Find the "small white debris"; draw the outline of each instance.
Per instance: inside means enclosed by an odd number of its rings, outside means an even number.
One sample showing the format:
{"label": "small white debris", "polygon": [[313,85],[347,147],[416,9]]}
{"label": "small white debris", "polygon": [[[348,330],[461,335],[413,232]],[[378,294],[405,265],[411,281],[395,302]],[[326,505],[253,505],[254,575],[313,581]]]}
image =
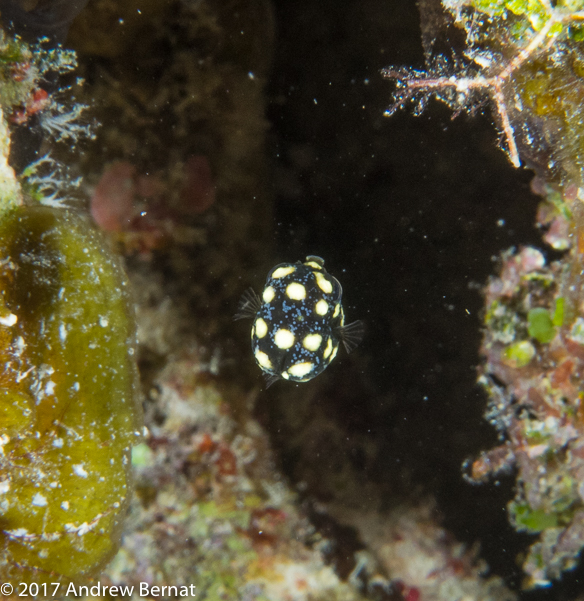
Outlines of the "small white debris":
{"label": "small white debris", "polygon": [[16,375],[16,383],[19,383],[29,375],[34,369],[34,367],[30,367],[26,372],[18,372]]}
{"label": "small white debris", "polygon": [[62,509],[66,511],[69,510],[69,502],[67,501],[63,501],[60,506],[61,506]]}
{"label": "small white debris", "polygon": [[94,527],[86,522],[85,522],[78,528],[77,533],[78,536],[82,536],[94,528]]}
{"label": "small white debris", "polygon": [[77,464],[72,466],[73,472],[77,475],[81,477],[86,478],[88,477],[88,472],[84,469],[83,464]]}
{"label": "small white debris", "polygon": [[19,336],[13,343],[13,347],[15,354],[19,355],[23,352],[27,345],[26,344],[23,337]]}
{"label": "small white debris", "polygon": [[36,493],[32,500],[32,505],[40,507],[45,507],[48,503],[46,497],[39,493]]}
{"label": "small white debris", "polygon": [[11,313],[7,316],[0,317],[0,325],[10,327],[16,324],[18,320],[17,316],[16,315]]}
{"label": "small white debris", "polygon": [[66,532],[72,533],[76,533],[78,536],[82,536],[88,532],[94,529],[94,528],[102,517],[102,514],[98,514],[90,523],[85,522],[79,526],[71,523],[65,524],[64,528]]}
{"label": "small white debris", "polygon": [[28,533],[28,531],[24,528],[17,528],[19,529],[10,530],[6,530],[5,533],[11,538],[31,539],[34,538],[34,535]]}
{"label": "small white debris", "polygon": [[10,489],[10,481],[8,480],[2,480],[4,481],[0,481],[0,495],[2,494],[6,494]]}
{"label": "small white debris", "polygon": [[3,447],[10,441],[10,437],[6,434],[2,434],[1,436],[0,434],[0,456],[4,455],[4,452]]}
{"label": "small white debris", "polygon": [[62,438],[57,438],[53,439],[52,445],[57,448],[62,448],[64,444],[64,442]]}
{"label": "small white debris", "polygon": [[100,317],[99,322],[100,326],[104,328],[108,327],[109,323],[108,319],[104,317]]}

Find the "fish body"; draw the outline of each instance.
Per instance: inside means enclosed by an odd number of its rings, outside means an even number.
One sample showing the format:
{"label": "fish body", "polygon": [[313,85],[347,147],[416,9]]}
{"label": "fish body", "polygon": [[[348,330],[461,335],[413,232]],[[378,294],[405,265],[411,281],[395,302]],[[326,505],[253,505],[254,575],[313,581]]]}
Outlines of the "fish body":
{"label": "fish body", "polygon": [[259,297],[251,288],[243,295],[235,319],[252,318],[251,345],[256,362],[264,372],[270,385],[279,379],[301,382],[309,381],[324,371],[337,355],[339,345],[342,341],[347,351],[351,352],[363,337],[363,324],[359,321],[346,325],[342,304],[342,287],[338,280],[326,271],[323,258],[309,255],[304,262],[278,264],[268,273],[265,286]]}

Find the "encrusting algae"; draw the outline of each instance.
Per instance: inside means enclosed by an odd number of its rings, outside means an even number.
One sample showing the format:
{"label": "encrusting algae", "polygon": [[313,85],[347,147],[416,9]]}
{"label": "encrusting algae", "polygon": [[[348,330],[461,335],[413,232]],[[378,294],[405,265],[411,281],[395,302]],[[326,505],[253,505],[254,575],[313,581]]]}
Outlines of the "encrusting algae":
{"label": "encrusting algae", "polygon": [[3,577],[35,582],[77,578],[101,567],[116,550],[122,516],[129,499],[129,456],[138,425],[135,392],[134,328],[125,283],[118,265],[104,248],[102,241],[78,215],[58,208],[21,206],[4,215],[0,221],[2,309],[0,332],[2,340],[1,361],[5,368],[0,379],[1,451],[0,515]]}

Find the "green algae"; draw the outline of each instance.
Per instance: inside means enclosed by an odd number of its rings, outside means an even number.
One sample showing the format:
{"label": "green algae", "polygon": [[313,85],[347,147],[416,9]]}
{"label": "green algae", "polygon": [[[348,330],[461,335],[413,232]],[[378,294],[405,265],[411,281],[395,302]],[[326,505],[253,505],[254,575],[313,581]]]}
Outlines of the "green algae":
{"label": "green algae", "polygon": [[564,325],[565,311],[565,300],[562,296],[555,299],[555,304],[552,319],[553,326],[560,327]]}
{"label": "green algae", "polygon": [[21,206],[5,212],[0,221],[0,360],[4,366],[0,381],[0,580],[47,582],[79,581],[97,572],[117,549],[121,524],[130,496],[129,466],[131,445],[136,443],[141,414],[137,402],[137,375],[134,353],[135,335],[132,309],[123,272],[96,232],[74,212],[42,206]]}
{"label": "green algae", "polygon": [[558,523],[558,516],[554,513],[548,513],[540,509],[533,510],[526,504],[522,504],[511,502],[508,509],[511,520],[515,523],[517,529],[523,531],[534,534],[549,528],[557,527]]}
{"label": "green algae", "polygon": [[547,309],[540,307],[529,310],[527,316],[528,332],[531,337],[542,343],[548,343],[556,336],[556,329],[552,317]]}
{"label": "green algae", "polygon": [[503,356],[506,362],[513,367],[518,368],[523,367],[529,364],[535,355],[536,353],[534,346],[528,341],[521,341],[508,346],[504,351]]}

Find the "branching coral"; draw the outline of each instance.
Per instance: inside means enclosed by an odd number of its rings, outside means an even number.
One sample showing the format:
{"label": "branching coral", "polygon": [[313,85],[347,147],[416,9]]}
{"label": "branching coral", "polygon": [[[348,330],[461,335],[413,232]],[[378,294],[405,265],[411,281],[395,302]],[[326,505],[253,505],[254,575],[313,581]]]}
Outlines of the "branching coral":
{"label": "branching coral", "polygon": [[385,113],[389,116],[410,101],[416,102],[418,114],[432,95],[444,102],[455,111],[455,115],[464,110],[474,110],[485,97],[490,98],[511,161],[517,168],[523,161],[567,177],[580,177],[576,170],[584,166],[581,148],[576,140],[583,125],[580,121],[579,100],[584,89],[580,80],[582,55],[579,42],[584,13],[579,3],[558,3],[554,6],[546,0],[536,2],[462,1],[446,0],[444,4],[458,26],[465,30],[467,47],[463,55],[451,63],[442,57],[433,58],[427,72],[405,69],[386,68],[383,75],[395,81],[397,87],[393,103]]}

